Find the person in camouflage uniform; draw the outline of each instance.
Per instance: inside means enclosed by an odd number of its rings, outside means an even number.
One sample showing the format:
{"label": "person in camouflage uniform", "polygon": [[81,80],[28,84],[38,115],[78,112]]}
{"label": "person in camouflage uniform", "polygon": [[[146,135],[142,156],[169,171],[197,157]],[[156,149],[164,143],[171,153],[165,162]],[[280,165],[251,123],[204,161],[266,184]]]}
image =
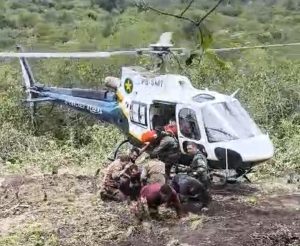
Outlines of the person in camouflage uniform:
{"label": "person in camouflage uniform", "polygon": [[205,150],[203,146],[200,151],[199,147],[193,142],[189,142],[187,145],[187,150],[188,154],[193,156],[193,159],[187,171],[189,175],[194,177],[197,179],[204,185],[205,189],[209,188],[210,180],[208,172],[208,168],[207,159],[206,160],[207,155]]}
{"label": "person in camouflage uniform", "polygon": [[143,165],[141,175],[141,182],[144,184],[160,183],[161,185],[165,184],[166,181],[165,176],[165,163],[157,159],[150,159]]}
{"label": "person in camouflage uniform", "polygon": [[137,199],[141,188],[142,186],[140,179],[141,173],[138,166],[136,164],[132,164],[122,176],[121,181],[119,188],[120,191],[125,195],[132,201]]}
{"label": "person in camouflage uniform", "polygon": [[118,201],[122,201],[126,200],[126,196],[120,189],[121,186],[124,186],[125,183],[128,182],[128,173],[130,173],[135,161],[139,155],[138,149],[133,149],[129,155],[125,155],[121,156],[110,164],[106,169],[105,173],[101,187],[100,192],[101,199],[105,200],[106,199]]}
{"label": "person in camouflage uniform", "polygon": [[158,144],[150,153],[150,157],[151,159],[155,159],[156,158],[165,163],[165,171],[167,179],[170,175],[170,172],[173,165],[177,163],[180,156],[179,143],[176,136],[174,132],[168,131],[165,131],[161,132],[160,140]]}

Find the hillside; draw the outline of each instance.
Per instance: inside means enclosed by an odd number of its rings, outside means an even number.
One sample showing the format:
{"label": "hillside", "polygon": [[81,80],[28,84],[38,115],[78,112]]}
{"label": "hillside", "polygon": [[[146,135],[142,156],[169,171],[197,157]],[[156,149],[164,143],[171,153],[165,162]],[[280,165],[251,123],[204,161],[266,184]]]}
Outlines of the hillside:
{"label": "hillside", "polygon": [[[58,106],[45,105],[38,107],[38,114],[34,126],[30,119],[28,109],[22,101],[24,97],[21,81],[21,70],[17,60],[5,59],[0,62],[0,245],[115,245],[116,241],[123,245],[150,245],[151,239],[157,236],[152,245],[166,245],[172,239],[177,239],[170,246],[186,242],[190,245],[197,245],[201,239],[204,245],[239,245],[297,245],[300,239],[299,196],[299,185],[285,186],[287,173],[300,173],[300,46],[269,49],[259,49],[218,55],[210,53],[205,54],[199,62],[180,70],[177,66],[172,72],[182,73],[188,76],[196,88],[207,88],[229,94],[240,88],[237,96],[263,130],[269,133],[275,146],[275,155],[273,159],[258,166],[251,176],[256,184],[223,191],[213,190],[214,202],[208,215],[191,215],[178,224],[168,210],[164,212],[166,222],[154,222],[141,228],[135,225],[128,207],[116,204],[106,204],[99,200],[96,189],[99,182],[94,175],[97,169],[107,165],[107,159],[114,147],[124,136],[112,126],[99,123],[92,117]],[[198,34],[188,22],[136,8],[131,0],[22,0],[0,0],[0,51],[14,51],[16,44],[23,46],[25,50],[40,51],[102,51],[146,47],[157,40],[161,32],[173,31],[175,45],[193,48],[200,42]],[[249,46],[253,45],[300,42],[300,2],[296,0],[226,0],[202,23],[207,46],[211,48]],[[66,87],[101,88],[105,76],[119,76],[121,66],[132,65],[149,65],[148,59],[117,57],[105,60],[94,59],[70,60],[66,59],[30,60],[35,77],[40,83]],[[148,0],[149,4],[155,8],[177,14],[182,12],[189,0]],[[215,0],[196,0],[193,7],[184,14],[197,20],[218,1]],[[21,189],[19,201],[14,198],[15,188]],[[7,183],[11,190],[9,196],[5,197],[5,187]],[[59,175],[50,175],[57,167]],[[277,244],[283,237],[287,244]]]}
{"label": "hillside", "polygon": [[[123,48],[146,47],[157,40],[160,34],[165,31],[173,31],[175,36],[174,40],[176,45],[194,47],[199,40],[193,41],[194,33],[188,23],[166,16],[161,16],[150,11],[140,12],[127,1],[63,1],[9,1],[1,0],[0,5],[1,32],[0,47],[4,51],[13,50],[16,44],[21,44],[25,49],[39,51],[70,50],[74,51],[118,49]],[[299,54],[300,48],[296,46],[266,50],[253,50],[226,54],[218,60],[207,55],[203,57],[202,62],[184,70],[196,87],[206,87],[230,94],[240,87],[239,98],[250,111],[259,125],[270,133],[277,148],[275,161],[271,168],[272,173],[290,168],[299,167],[299,152],[295,149],[299,140]],[[50,108],[43,107],[39,110],[38,129],[31,129],[26,108],[20,105],[21,93],[20,69],[17,61],[7,60],[0,63],[1,113],[0,122],[2,126],[1,137],[1,158],[4,163],[19,163],[12,166],[6,164],[5,168],[22,168],[32,162],[39,163],[49,163],[48,154],[61,160],[61,155],[72,156],[71,160],[84,166],[94,163],[93,158],[102,159],[104,154],[122,137],[116,131],[97,124],[87,116],[54,108],[49,119],[46,115]],[[300,40],[299,2],[290,0],[272,1],[231,1],[220,5],[217,10],[204,23],[208,32],[213,36],[209,47],[231,47],[249,45],[296,42]],[[105,75],[119,75],[121,65],[143,63],[144,60],[134,60],[120,57],[106,60],[54,60],[30,60],[37,81],[46,84],[87,88],[91,87],[100,88]],[[201,16],[207,9],[213,7],[211,1],[196,1],[195,6],[185,14],[194,18]],[[178,13],[186,5],[177,1],[172,1],[162,4],[158,1],[149,1],[155,8],[166,9],[170,12]],[[26,148],[15,143],[23,138],[29,143]],[[37,143],[32,149],[30,145],[33,138]],[[32,152],[30,156],[26,155],[27,147]],[[34,130],[40,137],[32,136]],[[72,157],[77,153],[82,151],[85,153]],[[105,5],[114,2],[113,6]]]}

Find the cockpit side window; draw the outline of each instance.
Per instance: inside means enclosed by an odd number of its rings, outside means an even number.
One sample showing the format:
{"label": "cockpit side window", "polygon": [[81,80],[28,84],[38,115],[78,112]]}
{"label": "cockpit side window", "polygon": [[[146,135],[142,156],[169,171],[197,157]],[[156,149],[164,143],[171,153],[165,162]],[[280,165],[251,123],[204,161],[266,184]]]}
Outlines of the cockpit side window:
{"label": "cockpit side window", "polygon": [[147,126],[147,105],[142,103],[136,102],[132,102],[131,106],[130,107],[130,119],[132,123],[138,124],[145,127]]}
{"label": "cockpit side window", "polygon": [[195,140],[200,140],[201,137],[197,119],[195,111],[191,109],[187,108],[184,108],[179,111],[179,121],[180,131],[184,137]]}

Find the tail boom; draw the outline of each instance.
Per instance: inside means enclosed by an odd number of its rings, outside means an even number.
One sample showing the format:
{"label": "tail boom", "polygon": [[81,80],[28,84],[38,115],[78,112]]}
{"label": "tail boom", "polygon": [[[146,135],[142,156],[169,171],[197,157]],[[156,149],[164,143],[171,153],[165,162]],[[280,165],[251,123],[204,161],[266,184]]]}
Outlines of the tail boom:
{"label": "tail boom", "polygon": [[[98,120],[116,125],[120,129],[125,132],[128,132],[128,121],[120,106],[116,98],[115,93],[105,90],[102,91],[96,90],[73,89],[65,88],[48,87],[40,86],[36,86],[31,90],[38,95],[38,98],[32,100],[36,102],[45,102],[50,101],[54,103],[59,105],[63,105],[74,109],[94,115]],[[97,95],[100,96],[96,99]]]}
{"label": "tail boom", "polygon": [[[37,84],[35,80],[29,65],[25,57],[20,57],[19,59],[22,71],[23,81],[27,96],[27,100],[32,110],[32,118],[34,118],[35,104],[43,102],[51,102],[57,104],[66,106],[74,109],[92,114],[96,116],[96,118],[102,121],[116,125],[120,129],[125,133],[129,132],[128,120],[121,108],[117,99],[116,93],[106,90],[75,89],[67,88],[49,87]],[[18,50],[22,51],[22,47],[18,47]]]}

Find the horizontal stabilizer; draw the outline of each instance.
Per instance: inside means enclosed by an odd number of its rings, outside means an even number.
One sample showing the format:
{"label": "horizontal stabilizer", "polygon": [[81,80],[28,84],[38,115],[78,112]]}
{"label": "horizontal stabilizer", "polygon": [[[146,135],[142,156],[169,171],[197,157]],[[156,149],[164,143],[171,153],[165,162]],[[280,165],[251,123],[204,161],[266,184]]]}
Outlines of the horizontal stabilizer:
{"label": "horizontal stabilizer", "polygon": [[25,102],[41,102],[48,101],[52,101],[56,100],[56,99],[49,97],[41,97],[43,98],[38,98],[25,100]]}

